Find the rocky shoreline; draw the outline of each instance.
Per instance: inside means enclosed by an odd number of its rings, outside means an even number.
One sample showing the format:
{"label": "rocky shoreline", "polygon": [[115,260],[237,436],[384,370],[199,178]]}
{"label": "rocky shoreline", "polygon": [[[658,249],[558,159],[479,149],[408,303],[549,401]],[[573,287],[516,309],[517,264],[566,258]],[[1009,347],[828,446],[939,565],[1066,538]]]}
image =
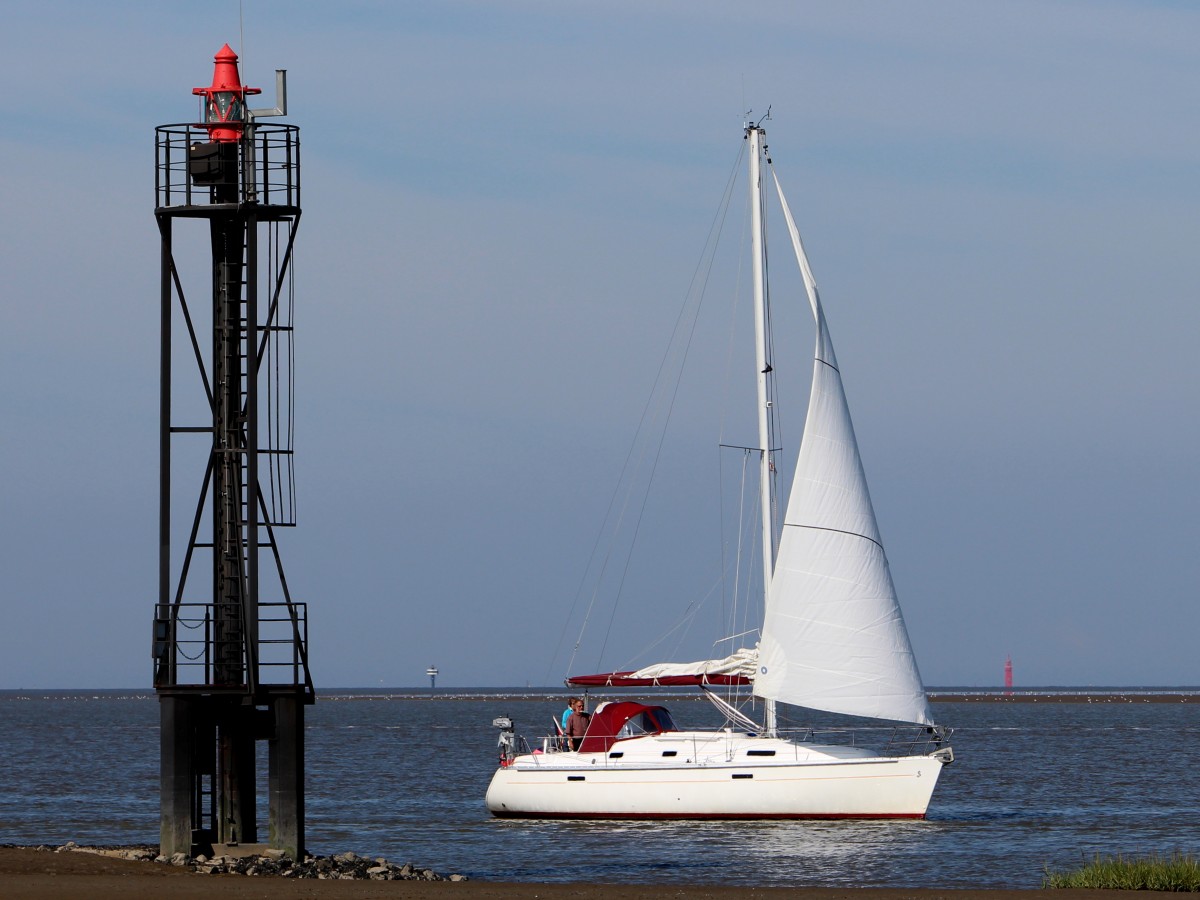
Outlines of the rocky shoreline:
{"label": "rocky shoreline", "polygon": [[[6,900],[61,900],[65,897],[85,897],[89,900],[295,900],[301,896],[310,900],[571,900],[773,900],[1033,900],[1047,895],[1045,889],[944,888],[935,883],[921,887],[882,887],[758,886],[680,883],[668,880],[655,883],[618,882],[521,883],[472,879],[454,883],[450,875],[428,880],[427,870],[413,865],[407,878],[387,880],[384,872],[369,872],[385,861],[344,854],[328,857],[306,857],[300,864],[302,870],[311,863],[318,873],[299,880],[294,861],[290,877],[245,877],[253,867],[262,876],[271,868],[261,861],[279,862],[259,853],[238,858],[229,874],[217,874],[215,859],[160,860],[155,847],[18,846],[0,843],[0,896]],[[1126,890],[1054,889],[1054,900],[1123,900],[1130,895]],[[1139,894],[1147,900],[1160,892],[1143,891]],[[321,859],[328,859],[321,877]]]}
{"label": "rocky shoreline", "polygon": [[41,845],[32,847],[1,845],[8,848],[50,853],[81,853],[131,861],[169,866],[202,874],[255,876],[326,880],[433,881],[464,882],[469,878],[461,874],[440,875],[431,869],[408,863],[397,865],[381,857],[369,859],[348,851],[331,856],[305,856],[304,860],[293,860],[278,850],[266,849],[261,852],[238,852],[191,857],[181,852],[169,857],[159,854],[157,849],[149,846],[127,847],[94,847],[68,842],[60,846]]}

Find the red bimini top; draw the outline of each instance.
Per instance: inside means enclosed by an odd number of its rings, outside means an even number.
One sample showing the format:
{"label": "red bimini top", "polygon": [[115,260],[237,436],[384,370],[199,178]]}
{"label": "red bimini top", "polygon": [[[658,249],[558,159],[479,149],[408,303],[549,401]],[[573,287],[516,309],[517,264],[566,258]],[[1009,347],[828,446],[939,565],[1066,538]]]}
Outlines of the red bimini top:
{"label": "red bimini top", "polygon": [[632,701],[602,703],[591,716],[588,728],[579,748],[579,752],[606,752],[616,741],[648,734],[657,734],[677,730],[666,708],[661,706],[651,706]]}

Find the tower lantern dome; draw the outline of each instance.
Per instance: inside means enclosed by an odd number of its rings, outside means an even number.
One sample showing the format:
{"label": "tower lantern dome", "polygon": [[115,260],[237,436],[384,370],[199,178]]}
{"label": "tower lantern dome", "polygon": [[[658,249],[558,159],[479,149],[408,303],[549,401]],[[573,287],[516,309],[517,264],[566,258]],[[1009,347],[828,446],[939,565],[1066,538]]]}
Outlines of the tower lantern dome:
{"label": "tower lantern dome", "polygon": [[247,118],[245,98],[250,95],[260,94],[262,89],[242,86],[238,66],[238,55],[226,44],[215,54],[213,82],[209,87],[195,87],[191,93],[203,97],[203,119],[211,140],[215,142],[234,142],[241,138]]}

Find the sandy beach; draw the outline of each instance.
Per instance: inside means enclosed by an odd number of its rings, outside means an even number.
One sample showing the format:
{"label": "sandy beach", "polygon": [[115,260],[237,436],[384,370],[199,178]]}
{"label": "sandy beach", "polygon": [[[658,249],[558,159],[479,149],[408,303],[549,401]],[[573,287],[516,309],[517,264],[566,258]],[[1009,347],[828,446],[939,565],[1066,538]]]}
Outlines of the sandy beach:
{"label": "sandy beach", "polygon": [[[732,900],[749,896],[771,900],[788,897],[810,900],[1026,900],[1048,894],[1041,890],[900,889],[749,888],[745,887],[655,884],[552,884],[473,881],[460,882],[299,880],[238,875],[205,875],[166,865],[110,858],[81,852],[57,852],[24,848],[0,848],[0,897],[11,900],[55,900],[59,898],[89,898],[93,900],[153,900],[157,898],[379,898],[406,898],[410,900],[509,900],[513,898],[537,898],[543,900]],[[1054,890],[1052,900],[1115,900],[1129,895],[1120,891]]]}

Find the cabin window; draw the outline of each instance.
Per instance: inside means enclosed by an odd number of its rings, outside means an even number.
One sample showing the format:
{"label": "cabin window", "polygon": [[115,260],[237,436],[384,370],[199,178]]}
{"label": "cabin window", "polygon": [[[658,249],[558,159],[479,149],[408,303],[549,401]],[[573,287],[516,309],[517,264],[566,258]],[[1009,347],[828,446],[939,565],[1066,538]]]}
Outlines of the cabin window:
{"label": "cabin window", "polygon": [[567,779],[570,782],[574,782],[576,781],[581,782],[586,780],[586,776],[568,776]]}
{"label": "cabin window", "polygon": [[656,708],[652,710],[646,709],[636,714],[626,721],[616,735],[617,740],[644,735],[677,730],[667,711],[662,708]]}
{"label": "cabin window", "polygon": [[736,780],[743,779],[753,779],[753,773],[736,773],[732,775],[732,778]]}
{"label": "cabin window", "polygon": [[662,754],[663,757],[673,757],[677,756],[677,751],[673,750],[663,751]]}
{"label": "cabin window", "polygon": [[624,753],[622,752],[612,752],[608,754],[610,759],[618,759],[623,757]]}
{"label": "cabin window", "polygon": [[749,750],[746,755],[753,757],[772,757],[776,755],[776,750]]}
{"label": "cabin window", "polygon": [[619,739],[627,738],[645,734],[656,730],[654,723],[644,711],[628,720],[622,727],[616,736]]}
{"label": "cabin window", "polygon": [[669,712],[664,708],[658,708],[653,711],[653,719],[657,720],[657,731],[674,731],[678,730],[674,724]]}

